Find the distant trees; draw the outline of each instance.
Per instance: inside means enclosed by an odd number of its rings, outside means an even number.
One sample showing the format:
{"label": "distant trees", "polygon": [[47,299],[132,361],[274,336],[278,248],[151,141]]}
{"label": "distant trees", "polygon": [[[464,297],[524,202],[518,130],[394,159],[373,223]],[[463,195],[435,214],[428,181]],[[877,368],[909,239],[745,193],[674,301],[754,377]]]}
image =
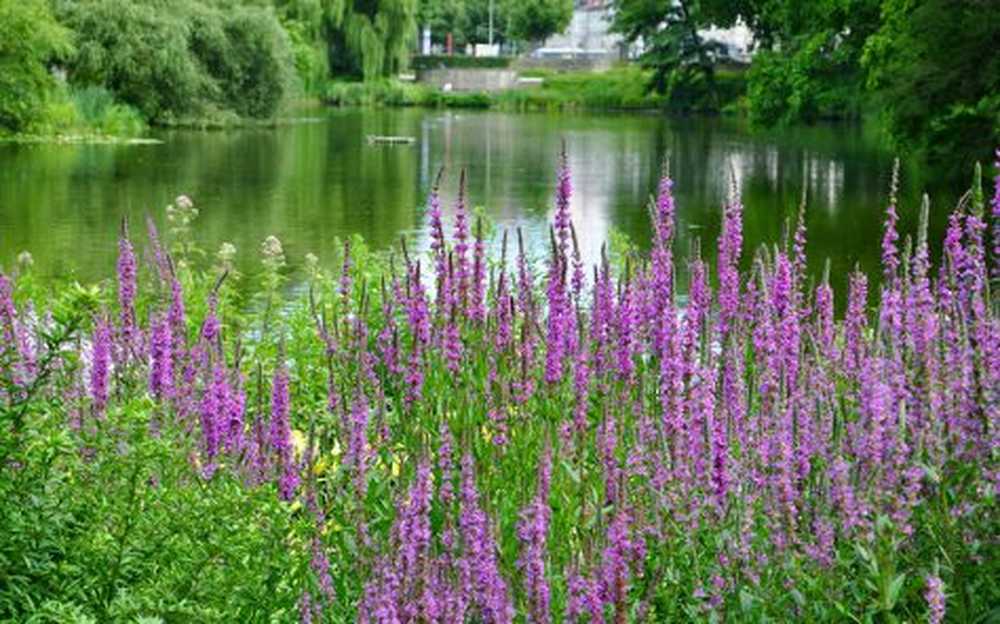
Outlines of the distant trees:
{"label": "distant trees", "polygon": [[879,29],[866,41],[862,64],[867,73],[867,87],[873,93],[891,135],[897,144],[923,151],[934,163],[956,163],[956,155],[971,155],[985,159],[1000,142],[1000,55],[997,51],[1000,40],[1000,5],[990,0],[884,0]]}
{"label": "distant trees", "polygon": [[269,7],[251,6],[232,1],[206,2],[183,0],[165,3],[148,0],[53,0],[56,15],[73,33],[77,51],[66,60],[71,83],[82,87],[97,85],[107,88],[120,100],[137,108],[148,120],[158,122],[225,111],[249,117],[267,117],[276,113],[283,100],[298,87],[290,39]]}
{"label": "distant trees", "polygon": [[615,0],[614,28],[632,42],[641,39],[646,47],[641,62],[654,70],[650,88],[665,93],[698,82],[711,93],[714,89],[712,46],[697,33],[710,26],[728,27],[740,20],[753,32],[756,50],[747,77],[747,110],[752,121],[763,126],[820,119],[860,117],[866,108],[879,111],[897,148],[922,151],[937,159],[950,154],[958,162],[988,155],[989,147],[1000,142],[1000,60],[995,51],[1000,38],[1000,8],[994,0],[698,0]]}
{"label": "distant trees", "polygon": [[[563,31],[569,25],[573,11],[573,0],[493,0],[493,39],[494,43],[523,42],[537,42]],[[455,46],[463,46],[470,43],[486,43],[489,39],[489,24],[490,0],[420,0],[419,24],[431,26],[432,40],[439,45],[444,43],[448,33],[451,33]]]}
{"label": "distant trees", "polygon": [[660,93],[670,93],[679,87],[697,84],[717,103],[714,55],[718,45],[700,36],[699,31],[711,24],[729,26],[736,20],[737,14],[730,10],[731,5],[723,0],[679,0],[675,2],[660,0],[617,0],[612,29],[631,41],[642,40],[645,51],[640,63],[654,71],[650,87]]}
{"label": "distant trees", "polygon": [[510,34],[511,38],[527,42],[542,41],[549,37],[563,31],[568,25],[573,15],[573,0],[508,0]]}
{"label": "distant trees", "polygon": [[72,49],[70,33],[56,22],[44,0],[0,0],[0,129],[16,132],[28,130],[43,113],[45,101],[55,86],[55,81],[49,71],[49,63],[70,53]]}

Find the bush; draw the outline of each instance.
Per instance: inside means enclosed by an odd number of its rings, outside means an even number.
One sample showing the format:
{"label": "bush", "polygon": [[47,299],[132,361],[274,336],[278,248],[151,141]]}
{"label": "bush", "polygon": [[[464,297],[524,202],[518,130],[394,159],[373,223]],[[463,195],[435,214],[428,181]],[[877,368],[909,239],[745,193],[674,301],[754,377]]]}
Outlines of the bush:
{"label": "bush", "polygon": [[57,23],[43,0],[0,0],[0,130],[19,132],[29,130],[31,126],[41,120],[45,100],[57,84],[47,68],[50,62],[66,54],[71,50],[69,33]]}
{"label": "bush", "polygon": [[70,97],[81,120],[89,128],[94,131],[111,136],[133,136],[141,133],[146,125],[141,113],[129,105],[116,102],[113,95],[106,89],[102,87],[89,87],[81,89],[71,90]]}
{"label": "bush", "polygon": [[194,0],[182,0],[165,6],[151,0],[56,0],[57,14],[76,34],[77,52],[70,62],[70,78],[75,85],[103,85],[120,100],[138,109],[147,119],[156,122],[208,114],[214,110],[231,111],[250,117],[274,116],[285,97],[295,88],[294,62],[288,37],[270,10],[228,2],[211,4]]}

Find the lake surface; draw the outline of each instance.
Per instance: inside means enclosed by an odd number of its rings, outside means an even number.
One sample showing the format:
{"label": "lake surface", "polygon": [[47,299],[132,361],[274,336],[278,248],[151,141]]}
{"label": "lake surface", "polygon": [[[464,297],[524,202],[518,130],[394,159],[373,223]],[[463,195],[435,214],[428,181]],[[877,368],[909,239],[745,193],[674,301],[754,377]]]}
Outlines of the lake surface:
{"label": "lake surface", "polygon": [[[882,214],[888,193],[892,156],[855,126],[824,126],[753,135],[737,120],[631,115],[559,115],[405,109],[363,110],[316,110],[308,121],[278,128],[207,132],[179,131],[154,133],[162,145],[0,145],[0,265],[10,267],[19,251],[29,250],[42,274],[94,280],[113,275],[118,220],[125,213],[138,228],[147,212],[164,228],[165,208],[178,194],[189,194],[202,213],[194,227],[200,244],[213,253],[224,240],[237,246],[239,266],[253,272],[261,241],[271,233],[282,239],[290,263],[299,265],[307,251],[332,261],[334,238],[359,233],[375,247],[386,248],[405,235],[417,246],[426,245],[426,195],[442,166],[445,213],[450,213],[461,167],[468,170],[470,205],[482,206],[500,227],[523,227],[530,242],[540,253],[546,243],[561,141],[565,141],[573,178],[572,214],[587,259],[592,262],[613,229],[625,233],[641,247],[649,245],[647,205],[667,156],[677,196],[681,254],[700,238],[704,255],[712,257],[731,170],[744,190],[746,248],[780,240],[786,218],[794,219],[804,186],[808,199],[809,257],[816,274],[830,257],[837,287],[856,263],[870,273],[877,272]],[[413,136],[413,146],[369,146],[364,138],[370,134]],[[904,219],[917,213],[917,181],[903,178]],[[948,207],[939,203],[934,211],[932,240],[938,240]]]}

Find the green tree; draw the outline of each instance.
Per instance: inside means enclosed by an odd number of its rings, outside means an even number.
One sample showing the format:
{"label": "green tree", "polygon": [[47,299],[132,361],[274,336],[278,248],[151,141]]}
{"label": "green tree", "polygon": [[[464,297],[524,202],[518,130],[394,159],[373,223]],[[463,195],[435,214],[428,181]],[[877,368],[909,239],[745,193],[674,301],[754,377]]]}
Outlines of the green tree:
{"label": "green tree", "polygon": [[561,32],[568,26],[573,14],[573,0],[516,0],[509,3],[508,7],[509,25],[509,34],[511,38],[523,41],[541,41],[554,34]]}
{"label": "green tree", "polygon": [[995,51],[1000,37],[1000,16],[995,3],[983,0],[884,0],[880,27],[866,43],[863,62],[868,74],[868,85],[876,94],[888,130],[898,147],[922,152],[934,163],[950,163],[971,158],[988,158],[993,147],[1000,143],[1000,59]]}
{"label": "green tree", "polygon": [[758,50],[754,57],[748,80],[749,109],[752,121],[764,125],[800,121],[811,121],[826,117],[846,118],[860,116],[864,100],[864,74],[859,62],[867,38],[878,28],[880,0],[822,0],[815,2],[799,2],[792,0],[749,0],[740,9],[753,31]]}
{"label": "green tree", "polygon": [[675,2],[665,2],[661,0],[617,0],[612,28],[631,42],[642,40],[644,51],[641,61],[642,65],[653,70],[650,87],[660,93],[670,93],[680,86],[688,87],[697,82],[706,91],[711,102],[718,106],[715,71],[716,59],[720,49],[717,43],[707,40],[698,31],[711,25],[726,26],[733,24],[738,14],[729,3],[720,1],[679,0]]}
{"label": "green tree", "polygon": [[405,68],[410,54],[414,49],[417,30],[417,0],[328,0],[325,9],[327,36],[330,47],[330,64],[332,69],[360,75],[369,80],[392,75]]}
{"label": "green tree", "polygon": [[253,117],[267,117],[276,113],[284,99],[296,89],[291,43],[270,7],[245,5],[234,0],[201,1],[181,0],[167,4],[152,0],[55,0],[57,16],[76,33],[77,52],[69,61],[70,81],[79,86],[103,85],[119,99],[137,108],[154,123],[226,112]]}
{"label": "green tree", "polygon": [[445,44],[448,33],[452,34],[454,45],[463,47],[468,41],[464,27],[467,22],[466,14],[468,4],[467,0],[421,0],[419,4],[418,19],[419,27],[429,26],[431,30],[432,43],[441,45]]}
{"label": "green tree", "polygon": [[0,0],[0,128],[15,132],[26,130],[42,116],[46,97],[56,85],[48,66],[51,61],[69,54],[71,47],[70,33],[58,24],[43,0]]}

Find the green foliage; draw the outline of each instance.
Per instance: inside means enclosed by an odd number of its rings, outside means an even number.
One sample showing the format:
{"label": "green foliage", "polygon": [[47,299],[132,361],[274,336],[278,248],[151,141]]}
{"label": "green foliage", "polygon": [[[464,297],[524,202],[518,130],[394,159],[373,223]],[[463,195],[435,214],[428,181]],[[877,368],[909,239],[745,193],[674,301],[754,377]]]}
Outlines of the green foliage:
{"label": "green foliage", "polygon": [[271,117],[296,86],[290,40],[270,9],[223,1],[211,2],[185,0],[164,5],[150,0],[55,0],[58,18],[76,33],[77,53],[69,62],[71,82],[81,86],[101,85],[154,122],[229,110],[241,116]]}
{"label": "green foliage", "polygon": [[528,1],[511,2],[508,13],[510,37],[517,40],[533,42],[543,40],[552,35],[563,31],[568,25],[572,17],[574,4],[572,0],[532,0]]}
{"label": "green foliage", "polygon": [[[566,110],[637,110],[662,109],[668,104],[665,97],[650,93],[644,88],[649,74],[639,68],[627,66],[601,73],[573,72],[559,73],[533,72],[544,77],[543,85],[495,92],[444,92],[424,84],[412,84],[389,80],[370,82],[330,82],[325,92],[324,101],[330,104],[348,106],[421,106],[467,108],[493,108],[512,111],[541,110],[553,111]],[[741,79],[736,77],[727,79],[741,85]]]}
{"label": "green foliage", "polygon": [[414,69],[465,68],[500,69],[508,68],[513,60],[509,57],[480,57],[461,55],[430,55],[428,56],[416,56],[412,58],[411,65]]}
{"label": "green foliage", "polygon": [[865,41],[878,25],[878,0],[830,0],[814,3],[788,3],[777,0],[761,2],[757,9],[760,15],[754,20],[755,33],[761,40],[761,49],[754,57],[749,76],[749,110],[752,121],[761,125],[772,125],[800,121],[809,122],[824,118],[858,118],[863,108],[863,74],[859,63]]}
{"label": "green foliage", "polygon": [[690,102],[699,101],[697,108],[705,110],[719,110],[723,106],[716,78],[716,63],[720,50],[718,44],[705,39],[698,31],[712,24],[729,24],[737,17],[724,2],[690,2],[664,3],[653,0],[618,0],[612,28],[625,36],[628,41],[642,40],[646,47],[640,63],[652,72],[647,88],[672,97],[676,94],[675,108],[691,108]]}
{"label": "green foliage", "polygon": [[55,21],[44,0],[0,0],[0,131],[20,132],[30,130],[32,125],[40,121],[46,101],[55,88],[55,81],[49,71],[49,63],[69,54],[71,48],[69,32]]}
{"label": "green foliage", "polygon": [[416,33],[417,0],[334,0],[327,6],[326,15],[331,65],[369,80],[392,75],[404,69],[414,44]]}
{"label": "green foliage", "polygon": [[69,95],[80,118],[86,127],[111,136],[133,136],[139,134],[145,127],[145,123],[141,114],[135,109],[127,105],[116,102],[112,93],[101,87],[89,87],[71,91]]}
{"label": "green foliage", "polygon": [[922,3],[909,0],[884,0],[880,27],[866,43],[863,62],[868,72],[868,86],[876,93],[888,131],[898,146],[922,151],[936,164],[971,158],[989,158],[990,152],[1000,141],[1000,61],[995,53],[996,43],[1000,38],[1000,22],[995,5],[988,2],[930,0]]}

